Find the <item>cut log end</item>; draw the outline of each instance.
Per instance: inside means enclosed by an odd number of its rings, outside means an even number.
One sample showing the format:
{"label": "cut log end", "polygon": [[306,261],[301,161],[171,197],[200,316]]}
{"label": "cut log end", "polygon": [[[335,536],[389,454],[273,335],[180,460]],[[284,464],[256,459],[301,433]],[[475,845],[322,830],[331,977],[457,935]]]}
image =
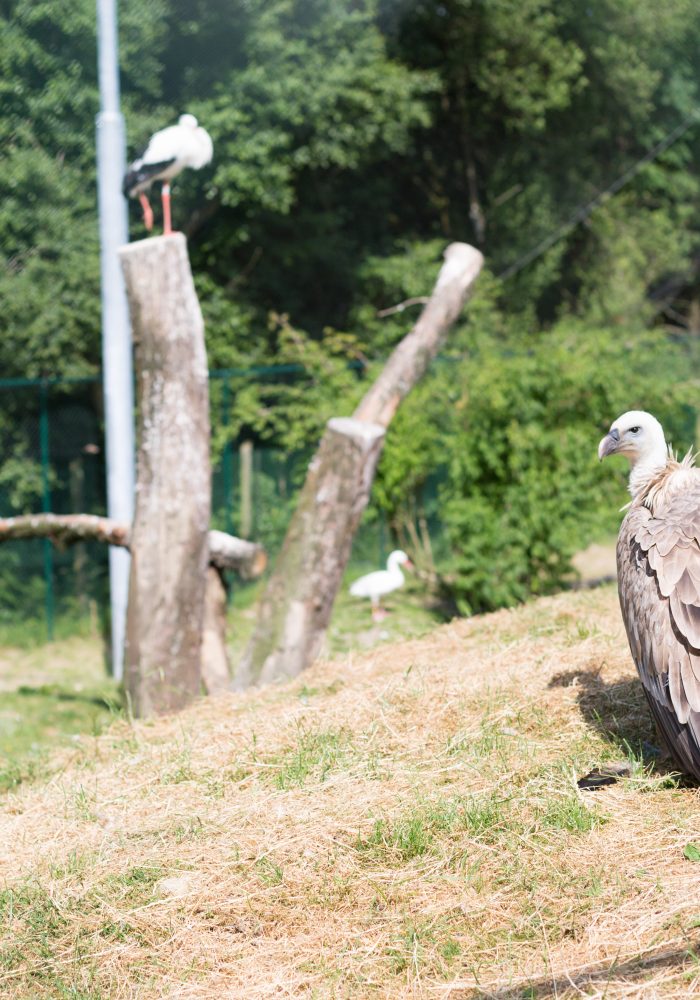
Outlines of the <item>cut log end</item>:
{"label": "cut log end", "polygon": [[448,246],[444,252],[444,261],[436,282],[434,293],[443,291],[447,285],[457,280],[460,287],[467,289],[474,281],[482,269],[484,262],[483,254],[476,248],[466,243],[454,242]]}
{"label": "cut log end", "polygon": [[385,428],[378,424],[359,420],[353,417],[338,417],[329,419],[327,426],[329,430],[344,437],[358,440],[369,445],[373,444],[384,436],[386,432]]}
{"label": "cut log end", "polygon": [[186,250],[187,242],[185,235],[180,232],[174,232],[168,235],[153,236],[127,243],[118,248],[118,253],[121,258],[137,255],[147,250],[160,249],[159,244],[164,248],[167,245],[174,247],[180,246]]}
{"label": "cut log end", "polygon": [[229,569],[234,570],[245,579],[255,579],[263,573],[267,565],[267,554],[261,545],[229,535],[224,532],[214,530],[209,532],[209,546],[210,562],[219,569]]}

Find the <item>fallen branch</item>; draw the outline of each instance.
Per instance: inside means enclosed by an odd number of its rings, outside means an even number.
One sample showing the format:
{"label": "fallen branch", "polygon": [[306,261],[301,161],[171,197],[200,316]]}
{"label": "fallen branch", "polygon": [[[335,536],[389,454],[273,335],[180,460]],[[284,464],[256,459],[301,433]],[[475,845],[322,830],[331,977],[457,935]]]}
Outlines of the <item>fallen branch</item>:
{"label": "fallen branch", "polygon": [[[85,514],[58,515],[50,513],[41,513],[0,519],[0,543],[21,539],[38,538],[48,538],[60,547],[84,541],[94,541],[126,548],[130,547],[130,529],[128,525],[106,517]],[[209,563],[221,570],[229,569],[235,571],[245,579],[253,579],[260,576],[264,570],[267,562],[265,550],[258,544],[238,538],[221,531],[211,530],[209,534]]]}
{"label": "fallen branch", "polygon": [[107,544],[129,548],[129,526],[109,518],[86,514],[66,515],[58,515],[50,513],[41,513],[0,519],[0,542],[33,538],[48,538],[58,546],[63,547],[82,541],[96,541]]}

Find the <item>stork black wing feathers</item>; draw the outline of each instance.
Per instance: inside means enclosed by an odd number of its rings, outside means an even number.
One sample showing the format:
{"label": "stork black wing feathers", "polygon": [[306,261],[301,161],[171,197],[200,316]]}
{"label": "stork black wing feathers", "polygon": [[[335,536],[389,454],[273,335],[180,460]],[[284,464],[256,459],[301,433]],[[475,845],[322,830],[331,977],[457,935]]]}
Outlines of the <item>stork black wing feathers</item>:
{"label": "stork black wing feathers", "polygon": [[160,173],[172,165],[175,161],[175,156],[170,159],[154,163],[142,163],[137,166],[134,164],[125,174],[122,186],[122,191],[125,197],[132,196],[141,187],[156,179]]}

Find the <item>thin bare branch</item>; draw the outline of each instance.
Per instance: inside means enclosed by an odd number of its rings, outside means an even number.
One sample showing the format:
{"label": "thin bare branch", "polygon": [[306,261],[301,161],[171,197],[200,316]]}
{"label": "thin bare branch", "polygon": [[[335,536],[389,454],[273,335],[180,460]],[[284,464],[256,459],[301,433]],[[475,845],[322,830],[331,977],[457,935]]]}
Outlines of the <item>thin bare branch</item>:
{"label": "thin bare branch", "polygon": [[394,314],[403,312],[407,308],[416,305],[425,305],[428,301],[428,296],[419,296],[415,297],[409,298],[395,305],[378,311],[377,315],[380,319]]}

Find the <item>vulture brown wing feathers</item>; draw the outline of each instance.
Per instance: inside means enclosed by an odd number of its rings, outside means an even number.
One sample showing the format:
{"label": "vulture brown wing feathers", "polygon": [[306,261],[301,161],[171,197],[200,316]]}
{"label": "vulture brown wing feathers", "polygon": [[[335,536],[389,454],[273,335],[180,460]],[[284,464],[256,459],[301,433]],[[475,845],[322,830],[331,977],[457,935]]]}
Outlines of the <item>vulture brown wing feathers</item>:
{"label": "vulture brown wing feathers", "polygon": [[621,526],[617,547],[618,581],[620,604],[632,654],[656,722],[667,745],[682,770],[700,779],[700,470],[669,463],[668,469],[652,497],[648,494],[635,500]]}

